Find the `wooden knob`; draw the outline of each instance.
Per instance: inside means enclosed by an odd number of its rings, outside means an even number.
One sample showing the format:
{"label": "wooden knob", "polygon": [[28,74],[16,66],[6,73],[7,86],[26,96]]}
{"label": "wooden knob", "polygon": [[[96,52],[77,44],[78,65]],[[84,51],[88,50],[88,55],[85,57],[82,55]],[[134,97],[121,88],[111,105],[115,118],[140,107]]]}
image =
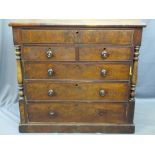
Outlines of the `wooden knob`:
{"label": "wooden knob", "polygon": [[50,116],[54,116],[55,114],[55,112],[54,111],[50,111],[49,114]]}
{"label": "wooden knob", "polygon": [[52,89],[48,91],[48,96],[54,96],[55,93],[54,90],[52,90]]}
{"label": "wooden knob", "polygon": [[52,69],[48,69],[48,76],[53,76],[54,74],[54,70]]}
{"label": "wooden knob", "polygon": [[106,90],[102,89],[99,91],[99,95],[103,97],[104,95],[105,97],[105,91]]}
{"label": "wooden knob", "polygon": [[47,52],[46,53],[47,58],[51,58],[53,55],[53,53],[51,49],[49,48]]}
{"label": "wooden knob", "polygon": [[106,76],[107,72],[107,70],[103,69],[101,71],[101,76]]}
{"label": "wooden knob", "polygon": [[50,109],[49,113],[48,113],[50,118],[54,118],[57,117],[58,114],[57,111],[51,110]]}
{"label": "wooden knob", "polygon": [[101,57],[104,59],[106,59],[109,55],[107,51],[105,50],[101,52]]}

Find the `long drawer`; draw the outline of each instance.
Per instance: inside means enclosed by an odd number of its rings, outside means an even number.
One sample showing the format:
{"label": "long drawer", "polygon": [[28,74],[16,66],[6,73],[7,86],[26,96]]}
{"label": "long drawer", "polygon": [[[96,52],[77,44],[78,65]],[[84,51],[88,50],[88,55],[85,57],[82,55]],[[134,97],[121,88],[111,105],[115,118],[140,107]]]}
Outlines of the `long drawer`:
{"label": "long drawer", "polygon": [[86,123],[90,123],[94,122],[99,123],[122,123],[126,122],[126,107],[125,103],[84,103],[80,104],[76,103],[56,103],[58,102],[50,103],[41,102],[39,103],[34,103],[30,102],[27,106],[28,116],[30,122],[52,122],[63,123],[67,122]]}
{"label": "long drawer", "polygon": [[98,45],[92,46],[91,44],[87,45],[65,45],[67,46],[62,45],[58,44],[60,45],[43,45],[23,46],[22,48],[21,57],[22,55],[22,60],[34,60],[38,61],[38,60],[57,61],[74,61],[75,59],[76,54],[75,49],[79,50],[79,61],[127,61],[132,60],[133,54],[133,48],[129,46],[128,47],[120,46],[112,46]]}
{"label": "long drawer", "polygon": [[34,29],[25,29],[23,30],[22,31],[22,42],[25,43],[94,43],[111,44],[128,45],[133,43],[133,37],[134,31],[132,30],[124,30],[116,29],[110,30],[106,29],[98,30],[74,30],[76,29],[71,30],[63,29],[58,30],[50,29],[38,29],[32,30]]}
{"label": "long drawer", "polygon": [[25,94],[27,99],[28,100],[98,100],[105,101],[103,100],[114,101],[128,101],[129,93],[128,95],[129,84],[127,83],[109,83],[97,82],[93,83],[89,82],[62,82],[40,81],[28,81],[24,81]]}
{"label": "long drawer", "polygon": [[41,62],[33,62],[25,61],[24,64],[25,69],[24,76],[25,79],[63,79],[82,80],[82,79],[89,80],[129,80],[130,75],[130,63],[93,63],[89,62],[85,63],[77,63],[79,62],[73,63],[67,63]]}

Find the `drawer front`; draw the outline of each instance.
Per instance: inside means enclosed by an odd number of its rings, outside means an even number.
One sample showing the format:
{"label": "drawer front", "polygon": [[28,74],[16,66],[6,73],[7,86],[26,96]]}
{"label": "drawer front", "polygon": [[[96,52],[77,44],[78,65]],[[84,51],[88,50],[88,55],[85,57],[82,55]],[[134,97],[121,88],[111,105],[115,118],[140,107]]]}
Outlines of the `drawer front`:
{"label": "drawer front", "polygon": [[118,44],[124,45],[133,43],[133,30],[49,30],[43,29],[45,30],[22,30],[22,42],[25,43],[91,43]]}
{"label": "drawer front", "polygon": [[[39,60],[62,61],[74,61],[75,59],[75,47],[61,47],[60,44],[58,48],[58,46],[24,46],[22,49],[22,59],[25,60]],[[111,61],[130,60],[132,60],[133,53],[131,47],[108,47],[106,48],[102,46],[98,47],[79,47],[79,60],[84,61],[106,61],[110,60]]]}
{"label": "drawer front", "polygon": [[75,60],[75,48],[73,47],[64,47],[58,46],[60,47],[52,46],[24,46],[22,49],[22,59],[25,60],[40,60],[61,61],[67,61],[65,60],[70,61],[68,60],[73,61]]}
{"label": "drawer front", "polygon": [[75,41],[75,39],[76,31],[72,30],[49,30],[43,29],[45,30],[22,30],[22,39],[23,43],[74,43]]}
{"label": "drawer front", "polygon": [[46,81],[47,82],[35,81],[25,81],[25,86],[26,96],[27,100],[101,100],[120,101],[127,101],[128,99],[128,92],[129,84],[127,83],[104,83],[96,82],[98,83],[84,82],[80,82],[74,83],[76,82],[68,83],[62,83]]}
{"label": "drawer front", "polygon": [[75,79],[79,80],[83,79],[90,80],[129,80],[130,64],[128,63],[124,64],[118,63],[110,63],[112,64],[104,63],[63,63],[37,62],[26,62],[24,63],[25,67],[25,78],[28,79],[70,79],[75,80]]}
{"label": "drawer front", "polygon": [[125,110],[125,104],[123,103],[80,103],[82,104],[74,103],[45,103],[41,102],[43,103],[31,103],[27,105],[28,115],[29,121],[32,122],[59,122],[63,123],[68,122],[84,123],[88,122],[93,123],[91,122],[104,123],[122,123],[126,121]]}
{"label": "drawer front", "polygon": [[128,44],[132,44],[133,40],[133,32],[135,31],[131,30],[80,30],[78,34],[79,38],[79,43],[94,43],[111,44],[120,44],[124,45]]}
{"label": "drawer front", "polygon": [[82,61],[117,61],[128,60],[132,60],[133,54],[132,48],[130,47],[106,47],[106,48],[102,46],[100,47],[80,47],[79,50],[79,59]]}

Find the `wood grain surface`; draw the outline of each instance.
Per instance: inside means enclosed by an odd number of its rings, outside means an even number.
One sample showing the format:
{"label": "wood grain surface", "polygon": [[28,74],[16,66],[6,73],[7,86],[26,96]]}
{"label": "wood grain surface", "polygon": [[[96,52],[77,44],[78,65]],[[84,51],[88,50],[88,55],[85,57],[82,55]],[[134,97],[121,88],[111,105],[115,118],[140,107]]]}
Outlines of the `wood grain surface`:
{"label": "wood grain surface", "polygon": [[[42,82],[34,81],[25,81],[25,93],[27,100],[101,100],[120,101],[127,101],[128,99],[128,90],[129,84],[127,83],[108,83],[98,82],[94,83],[90,82],[77,82],[68,83],[62,82],[64,83],[46,81]],[[48,96],[48,91],[50,90],[54,90],[55,93],[54,96]],[[102,89],[106,90],[105,91],[105,96],[101,96],[100,97],[99,92]]]}
{"label": "wood grain surface", "polygon": [[[22,52],[21,55],[23,60],[32,60],[30,61],[34,60],[38,61],[39,60],[56,61],[74,61],[75,59],[75,47],[73,46],[69,46],[69,47],[58,45],[60,46],[43,45],[45,46],[25,46],[22,48]],[[47,53],[50,49],[52,52],[52,56],[50,57],[47,56]]]}
{"label": "wood grain surface", "polygon": [[94,123],[92,122],[101,123],[125,123],[126,121],[125,109],[126,105],[123,103],[84,103],[80,104],[76,103],[44,103],[40,102],[42,103],[30,103],[27,105],[28,113],[28,117],[30,122],[58,122],[65,123],[69,122],[86,123]]}
{"label": "wood grain surface", "polygon": [[28,30],[30,29],[26,30],[22,30],[21,35],[22,33],[22,42],[25,43],[84,43],[82,44],[91,43],[89,44],[94,43],[110,44],[127,45],[132,44],[133,40],[133,36],[134,32],[133,30],[123,30],[119,29],[111,30],[73,30],[75,29],[67,30],[52,30],[54,29],[48,30],[37,30],[39,29],[33,30]]}
{"label": "wood grain surface", "polygon": [[[25,72],[24,76],[26,80],[27,79],[61,79],[80,80],[129,80],[130,76],[129,74],[130,70],[130,64],[128,63],[93,63],[89,62],[85,63],[65,63],[57,62],[59,63],[43,62],[24,62]],[[48,75],[48,71],[49,69],[53,69],[54,72],[52,76],[50,76]],[[105,76],[101,74],[101,72],[103,69],[107,71],[106,72]]]}

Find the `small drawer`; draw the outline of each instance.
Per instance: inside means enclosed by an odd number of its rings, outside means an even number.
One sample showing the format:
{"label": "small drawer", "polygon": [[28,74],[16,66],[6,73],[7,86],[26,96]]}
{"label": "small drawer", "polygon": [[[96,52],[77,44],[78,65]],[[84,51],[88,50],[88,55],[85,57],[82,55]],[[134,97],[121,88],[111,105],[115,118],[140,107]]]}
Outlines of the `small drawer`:
{"label": "small drawer", "polygon": [[54,46],[24,46],[22,49],[22,59],[25,60],[35,60],[33,61],[38,60],[36,61],[40,60],[57,61],[74,61],[75,59],[75,48],[73,47],[64,47],[58,46],[60,47]]}
{"label": "small drawer", "polygon": [[41,102],[37,103],[29,102],[31,103],[27,104],[28,118],[30,122],[56,122],[63,123],[67,122],[86,123],[113,123],[122,123],[126,122],[125,103],[68,103],[70,102],[64,103],[66,102],[60,103],[45,103]]}
{"label": "small drawer", "polygon": [[79,50],[79,59],[82,61],[127,61],[132,60],[133,56],[133,48],[129,47],[108,47],[102,46],[99,46],[95,47],[80,47]]}
{"label": "small drawer", "polygon": [[98,82],[94,83],[88,82],[67,82],[69,83],[61,82],[41,81],[25,81],[25,93],[27,100],[99,100],[118,101],[127,101],[129,93],[128,95],[129,84],[127,83],[109,83]]}
{"label": "small drawer", "polygon": [[85,63],[61,63],[51,62],[53,63],[47,62],[30,62],[26,61],[28,62],[24,62],[25,70],[24,78],[27,79],[63,79],[80,80],[84,79],[85,80],[129,80],[130,76],[129,74],[130,70],[130,64],[128,63],[89,63],[91,62]]}
{"label": "small drawer", "polygon": [[22,30],[22,42],[25,43],[79,43],[84,44],[95,43],[121,45],[128,45],[133,43],[133,38],[134,30],[128,30],[112,29],[113,30],[106,29],[90,30],[84,29],[86,30],[75,30],[77,29],[69,30],[63,29],[59,30],[49,29],[34,29],[36,30],[30,29],[24,29],[26,30]]}

